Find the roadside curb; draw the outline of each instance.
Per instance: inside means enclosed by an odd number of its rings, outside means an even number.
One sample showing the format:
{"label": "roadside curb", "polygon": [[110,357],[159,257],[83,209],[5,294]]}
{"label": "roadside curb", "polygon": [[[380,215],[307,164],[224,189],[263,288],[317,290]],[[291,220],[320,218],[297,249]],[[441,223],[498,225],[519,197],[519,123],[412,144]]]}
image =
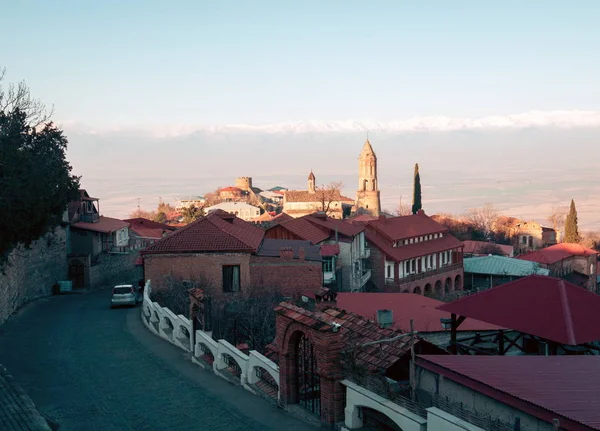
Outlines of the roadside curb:
{"label": "roadside curb", "polygon": [[0,428],[4,431],[52,431],[48,424],[39,412],[31,399],[2,365],[0,365]]}

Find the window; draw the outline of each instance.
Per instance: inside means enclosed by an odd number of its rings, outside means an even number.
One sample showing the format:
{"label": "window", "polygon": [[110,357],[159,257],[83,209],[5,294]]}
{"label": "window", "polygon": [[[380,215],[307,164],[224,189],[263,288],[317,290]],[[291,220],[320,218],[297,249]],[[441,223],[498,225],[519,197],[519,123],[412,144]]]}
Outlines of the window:
{"label": "window", "polygon": [[240,265],[228,265],[222,267],[223,279],[223,292],[236,292],[240,291]]}
{"label": "window", "polygon": [[334,260],[333,256],[326,256],[328,257],[323,257],[323,271],[324,273],[329,272],[333,272],[334,270]]}
{"label": "window", "polygon": [[387,278],[391,278],[392,277],[391,274],[391,270],[392,268],[389,264],[386,269],[387,269],[387,273],[386,276]]}

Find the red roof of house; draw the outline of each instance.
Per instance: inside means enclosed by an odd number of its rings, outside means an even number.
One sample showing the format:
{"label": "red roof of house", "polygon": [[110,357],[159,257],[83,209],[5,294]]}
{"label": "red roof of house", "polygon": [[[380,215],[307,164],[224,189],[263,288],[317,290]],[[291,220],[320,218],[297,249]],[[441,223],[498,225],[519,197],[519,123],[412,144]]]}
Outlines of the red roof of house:
{"label": "red roof of house", "polygon": [[142,254],[186,253],[195,252],[255,252],[260,245],[265,231],[222,210],[214,210],[207,215],[174,232],[168,236],[156,242],[143,250]]}
{"label": "red roof of house", "polygon": [[494,246],[499,248],[504,256],[511,256],[514,252],[514,247],[509,245],[499,244],[492,243],[484,241],[474,241],[469,240],[461,242],[464,247],[463,252],[466,254],[480,254],[484,251],[486,247]]}
{"label": "red roof of house", "polygon": [[273,217],[270,221],[272,226],[278,224],[282,223],[286,221],[292,220],[295,219],[291,216],[283,212]]}
{"label": "red roof of house", "polygon": [[300,238],[310,241],[314,244],[317,244],[329,238],[330,234],[324,229],[314,225],[304,218],[292,219],[291,220],[285,221],[278,224],[278,226],[287,230]]}
{"label": "red roof of house", "polygon": [[70,227],[84,230],[93,231],[103,233],[111,233],[123,228],[130,226],[130,224],[126,222],[121,220],[108,217],[100,216],[97,222],[92,223],[86,222],[77,222],[71,225]]}
{"label": "red roof of house", "polygon": [[339,234],[350,237],[354,236],[365,230],[365,227],[360,225],[353,225],[348,223],[343,220],[332,218],[323,213],[315,213],[301,217],[320,227],[327,229],[332,235],[337,230]]}
{"label": "red roof of house", "polygon": [[[406,332],[410,332],[410,320],[413,319],[414,329],[420,332],[439,332],[446,331],[442,326],[440,319],[451,318],[450,313],[441,311],[436,308],[444,302],[418,294],[408,293],[354,293],[338,292],[336,307],[355,313],[372,320],[376,319],[377,311],[386,309],[393,310],[394,328]],[[458,329],[462,331],[492,331],[502,329],[501,327],[473,319],[467,319]]]}
{"label": "red roof of house", "polygon": [[387,328],[380,328],[377,323],[351,312],[335,308],[331,308],[324,311],[310,311],[282,301],[274,311],[278,314],[285,316],[297,322],[322,332],[331,332],[336,325],[342,334],[342,341],[346,347],[354,348],[354,357],[357,363],[372,372],[388,368],[409,352],[412,345],[420,344],[429,345],[433,349],[443,353],[443,350],[416,336],[413,341],[409,336],[390,342],[361,347],[362,344],[383,339],[389,339],[401,334],[402,332]]}
{"label": "red roof of house", "polygon": [[455,301],[442,305],[437,309],[486,322],[567,345],[578,345],[589,342],[600,340],[600,296],[558,278],[536,275],[531,275]]}
{"label": "red roof of house", "polygon": [[560,429],[569,430],[600,429],[600,399],[597,395],[600,391],[600,356],[522,356],[448,355],[417,355],[416,364],[469,388],[549,423],[557,416],[560,421]]}
{"label": "red roof of house", "polygon": [[226,191],[233,191],[233,192],[237,191],[241,192],[242,190],[239,188],[231,186],[227,187],[225,187],[220,189],[219,192]]}
{"label": "red roof of house", "polygon": [[424,213],[411,215],[394,217],[381,217],[377,220],[368,222],[368,225],[373,227],[379,232],[393,241],[437,233],[445,232],[449,231],[446,227],[433,220]]}
{"label": "red roof of house", "polygon": [[367,240],[383,252],[392,260],[398,262],[430,254],[436,253],[455,248],[462,247],[462,243],[453,236],[446,234],[441,238],[434,239],[396,247],[392,247],[382,238],[377,236],[371,231],[367,230],[366,235]]}
{"label": "red roof of house", "polygon": [[176,230],[176,227],[157,222],[147,219],[139,217],[141,218],[135,218],[123,220],[131,224],[131,230],[139,236],[147,238],[162,238],[165,232],[171,232]]}
{"label": "red roof of house", "polygon": [[561,243],[548,247],[523,255],[518,256],[519,259],[537,262],[541,264],[553,264],[567,258],[575,256],[585,256],[598,255],[597,251],[584,247],[578,244],[565,243]]}
{"label": "red roof of house", "polygon": [[368,214],[362,214],[344,220],[349,223],[364,223],[377,220],[379,219],[379,217]]}
{"label": "red roof of house", "polygon": [[[314,194],[306,190],[285,190],[284,193],[284,200],[287,202],[321,202],[323,198],[323,193],[317,190]],[[327,195],[327,202],[333,202],[354,203],[354,199],[349,198],[344,196],[337,190],[330,191],[324,191]]]}
{"label": "red roof of house", "polygon": [[339,244],[322,244],[320,247],[320,252],[321,256],[327,257],[328,256],[335,256],[339,255],[340,251],[340,247]]}

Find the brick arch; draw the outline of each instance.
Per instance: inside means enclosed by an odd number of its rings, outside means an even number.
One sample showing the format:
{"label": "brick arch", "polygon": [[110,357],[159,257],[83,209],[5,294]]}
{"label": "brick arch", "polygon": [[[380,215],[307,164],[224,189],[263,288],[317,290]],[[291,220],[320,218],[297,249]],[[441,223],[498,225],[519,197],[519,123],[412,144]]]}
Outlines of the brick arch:
{"label": "brick arch", "polygon": [[[285,372],[280,374],[280,378],[285,380],[284,385],[280,380],[280,390],[285,399],[288,404],[296,404],[299,402],[298,395],[298,385],[297,346],[302,336],[306,337],[314,346],[318,345],[311,333],[311,329],[303,325],[296,323],[292,323],[287,327],[281,350],[283,358],[285,362]],[[319,368],[320,362],[318,356],[316,359],[316,372],[321,373]]]}
{"label": "brick arch", "polygon": [[463,290],[463,282],[462,277],[459,273],[458,275],[456,275],[454,283],[454,290]]}
{"label": "brick arch", "polygon": [[446,294],[448,294],[452,292],[453,290],[453,281],[451,277],[447,277],[444,283],[444,289],[443,293]]}

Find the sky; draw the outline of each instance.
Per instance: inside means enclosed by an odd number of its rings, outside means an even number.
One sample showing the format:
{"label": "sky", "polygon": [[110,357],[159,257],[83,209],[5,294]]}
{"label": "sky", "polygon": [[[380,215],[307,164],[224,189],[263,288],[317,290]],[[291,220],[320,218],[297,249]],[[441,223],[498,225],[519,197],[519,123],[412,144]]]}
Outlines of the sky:
{"label": "sky", "polygon": [[292,121],[365,119],[388,120],[428,116],[473,117],[516,114],[533,110],[599,110],[600,88],[598,84],[600,33],[600,2],[589,0],[570,2],[549,0],[457,1],[344,0],[262,1],[231,0],[209,1],[102,0],[22,0],[3,3],[0,30],[0,65],[7,68],[9,81],[25,80],[36,96],[55,107],[55,119],[67,123],[80,123],[96,127],[178,125],[266,124]]}

